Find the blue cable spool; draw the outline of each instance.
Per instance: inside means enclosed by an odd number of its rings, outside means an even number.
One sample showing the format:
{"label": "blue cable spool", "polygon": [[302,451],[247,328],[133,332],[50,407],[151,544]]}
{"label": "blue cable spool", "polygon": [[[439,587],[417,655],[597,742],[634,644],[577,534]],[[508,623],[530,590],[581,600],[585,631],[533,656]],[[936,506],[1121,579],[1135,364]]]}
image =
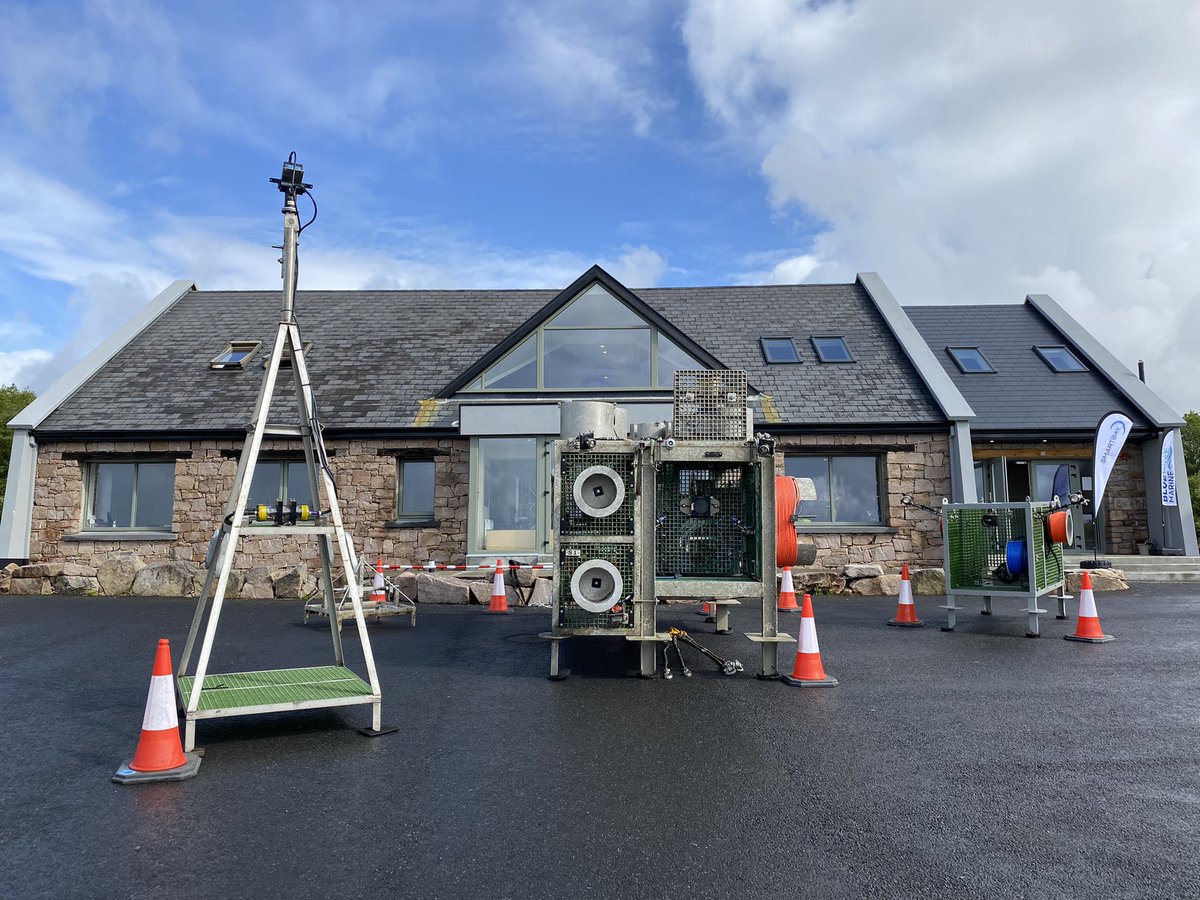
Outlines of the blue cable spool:
{"label": "blue cable spool", "polygon": [[1022,578],[1026,576],[1027,560],[1027,547],[1025,539],[1014,539],[1008,541],[1006,545],[1006,568],[1012,576]]}

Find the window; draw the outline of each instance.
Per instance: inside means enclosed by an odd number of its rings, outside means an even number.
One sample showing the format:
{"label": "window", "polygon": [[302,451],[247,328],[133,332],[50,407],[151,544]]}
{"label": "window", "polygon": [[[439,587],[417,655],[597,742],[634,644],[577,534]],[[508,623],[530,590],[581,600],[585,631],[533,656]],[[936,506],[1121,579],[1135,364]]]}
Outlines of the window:
{"label": "window", "polygon": [[90,464],[88,476],[88,494],[86,510],[86,530],[120,529],[133,530],[170,530],[172,526],[175,462],[139,462],[133,463],[105,462]]}
{"label": "window", "polygon": [[397,461],[397,487],[396,518],[397,522],[430,521],[434,519],[435,462],[431,459],[403,459]]}
{"label": "window", "polygon": [[210,368],[216,369],[235,368],[243,368],[245,363],[261,345],[261,341],[234,341],[229,344],[225,350],[210,362]]}
{"label": "window", "polygon": [[298,505],[307,505],[315,509],[308,479],[306,464],[303,460],[259,460],[256,465],[251,483],[249,509],[261,505],[273,506],[279,499],[287,503],[294,499]]}
{"label": "window", "polygon": [[541,552],[545,542],[548,501],[548,439],[539,437],[474,438],[471,452],[469,551],[474,553]]}
{"label": "window", "polygon": [[880,459],[872,456],[790,456],[785,457],[785,475],[812,480],[817,499],[804,499],[799,502],[797,512],[797,525],[838,523],[845,524],[876,525],[882,524]]}
{"label": "window", "polygon": [[765,362],[772,364],[779,363],[799,363],[800,359],[792,338],[788,337],[761,337],[760,342]]}
{"label": "window", "polygon": [[1038,353],[1050,368],[1056,372],[1080,372],[1087,371],[1087,367],[1071,353],[1069,349],[1064,346],[1035,346],[1034,350]]}
{"label": "window", "polygon": [[671,388],[677,369],[703,369],[702,364],[598,284],[594,284],[524,339],[463,390],[470,391],[490,390],[503,391],[659,388]]}
{"label": "window", "polygon": [[813,336],[811,341],[818,360],[823,363],[835,363],[854,362],[855,360],[843,338],[839,336]]}
{"label": "window", "polygon": [[946,347],[948,351],[962,372],[967,374],[984,373],[994,373],[995,369],[977,347]]}

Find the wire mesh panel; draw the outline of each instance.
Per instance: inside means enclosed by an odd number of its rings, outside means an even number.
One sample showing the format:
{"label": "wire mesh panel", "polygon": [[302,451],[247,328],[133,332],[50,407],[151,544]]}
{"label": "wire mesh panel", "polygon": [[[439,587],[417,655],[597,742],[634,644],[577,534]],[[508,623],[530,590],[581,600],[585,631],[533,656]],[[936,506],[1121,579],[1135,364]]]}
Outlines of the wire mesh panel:
{"label": "wire mesh panel", "polygon": [[746,440],[749,436],[747,432],[747,374],[740,370],[678,370],[674,377],[674,411],[673,434],[678,439],[709,440]]}
{"label": "wire mesh panel", "polygon": [[755,467],[744,463],[707,464],[694,462],[661,463],[657,478],[656,515],[656,577],[692,577],[757,578],[759,567],[759,516]]}
{"label": "wire mesh panel", "polygon": [[[563,544],[560,549],[560,564],[558,574],[558,628],[632,629],[634,624],[634,609],[633,596],[635,581],[634,561],[635,555],[634,546],[626,544],[574,542]],[[572,582],[577,571],[597,560],[609,563],[619,574],[623,585],[620,597],[611,609],[601,612],[590,612],[575,601]]]}
{"label": "wire mesh panel", "polygon": [[634,504],[633,474],[634,454],[564,451],[561,453],[558,503],[560,536],[568,539],[573,536],[632,536],[634,531]]}

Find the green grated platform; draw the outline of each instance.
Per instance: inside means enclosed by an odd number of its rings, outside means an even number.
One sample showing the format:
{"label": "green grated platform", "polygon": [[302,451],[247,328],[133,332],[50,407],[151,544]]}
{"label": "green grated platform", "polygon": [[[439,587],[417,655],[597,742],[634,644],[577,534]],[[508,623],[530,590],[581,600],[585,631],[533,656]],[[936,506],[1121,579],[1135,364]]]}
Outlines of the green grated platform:
{"label": "green grated platform", "polygon": [[[238,673],[214,673],[206,675],[197,711],[204,711],[295,704],[310,704],[315,701],[354,702],[354,698],[361,698],[362,703],[371,702],[374,695],[370,685],[345,667],[328,666]],[[194,680],[193,676],[180,676],[178,682],[184,705],[188,706]]]}

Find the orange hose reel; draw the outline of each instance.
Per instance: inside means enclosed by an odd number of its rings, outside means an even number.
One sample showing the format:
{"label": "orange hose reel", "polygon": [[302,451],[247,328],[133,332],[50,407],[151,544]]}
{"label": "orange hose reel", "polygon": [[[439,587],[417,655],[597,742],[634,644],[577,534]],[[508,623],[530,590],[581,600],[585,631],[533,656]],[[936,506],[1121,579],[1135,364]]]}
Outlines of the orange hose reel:
{"label": "orange hose reel", "polygon": [[1073,544],[1073,518],[1069,510],[1056,510],[1047,516],[1045,522],[1045,530],[1047,538],[1051,543],[1069,545]]}
{"label": "orange hose reel", "polygon": [[798,558],[798,540],[792,516],[796,511],[798,496],[794,479],[786,476],[776,476],[775,483],[776,522],[776,565],[780,567],[794,566]]}

